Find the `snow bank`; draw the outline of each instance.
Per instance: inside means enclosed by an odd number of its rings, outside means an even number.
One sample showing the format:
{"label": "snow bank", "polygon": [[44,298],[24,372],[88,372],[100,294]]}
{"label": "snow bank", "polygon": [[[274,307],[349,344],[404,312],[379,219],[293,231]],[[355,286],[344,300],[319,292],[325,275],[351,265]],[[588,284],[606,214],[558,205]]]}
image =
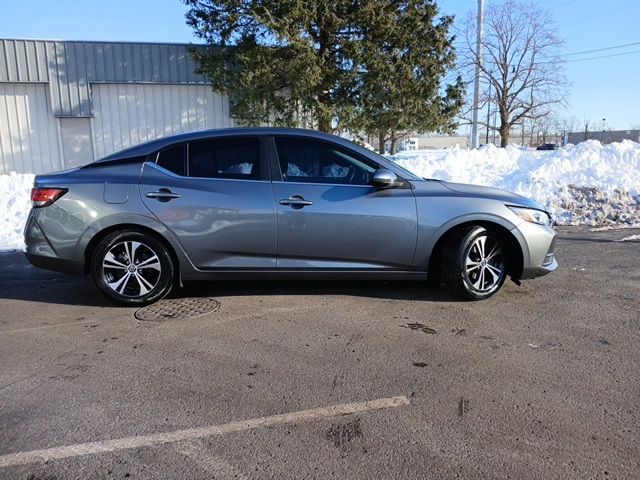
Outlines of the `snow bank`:
{"label": "snow bank", "polygon": [[[477,150],[431,150],[402,152],[391,158],[400,165],[424,177],[503,188],[534,199],[552,214],[560,224],[619,226],[640,225],[640,144],[628,141],[603,146],[597,141],[588,141],[575,145],[570,145],[555,151],[538,151],[512,146],[502,149],[490,145]],[[3,194],[0,198],[0,250],[23,249],[23,229],[30,207],[30,191],[34,176],[29,174],[0,175],[0,188]]]}
{"label": "snow bank", "polygon": [[4,174],[0,176],[0,209],[0,251],[16,249],[21,249],[24,247],[23,240],[23,230],[25,222],[31,206],[30,193],[33,183],[34,175],[30,174],[18,174],[12,172],[8,175]]}
{"label": "snow bank", "polygon": [[551,213],[560,224],[585,225],[630,224],[640,223],[640,144],[629,141],[604,145],[592,140],[575,145],[569,145],[554,151],[540,151],[514,146],[503,149],[490,145],[477,150],[430,150],[402,152],[391,158],[400,165],[423,177],[502,188],[532,198]]}

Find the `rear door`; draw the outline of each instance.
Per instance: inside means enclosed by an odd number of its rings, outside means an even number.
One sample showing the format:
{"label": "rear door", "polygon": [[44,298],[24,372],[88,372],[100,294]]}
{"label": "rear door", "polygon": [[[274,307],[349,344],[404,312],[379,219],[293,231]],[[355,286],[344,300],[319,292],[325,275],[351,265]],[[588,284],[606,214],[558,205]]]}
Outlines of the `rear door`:
{"label": "rear door", "polygon": [[235,137],[215,137],[176,144],[160,151],[144,165],[139,189],[142,199],[154,216],[176,236],[194,265],[200,269],[232,268],[251,269],[276,268],[276,216],[267,160],[265,138],[257,136],[239,136]]}
{"label": "rear door", "polygon": [[410,188],[377,189],[370,185],[373,174],[379,166],[373,161],[337,144],[327,141],[296,136],[276,136],[270,145],[272,156],[276,157],[273,187],[278,215],[278,269],[370,269],[374,270],[409,269],[412,265],[417,236],[417,218],[415,198]]}

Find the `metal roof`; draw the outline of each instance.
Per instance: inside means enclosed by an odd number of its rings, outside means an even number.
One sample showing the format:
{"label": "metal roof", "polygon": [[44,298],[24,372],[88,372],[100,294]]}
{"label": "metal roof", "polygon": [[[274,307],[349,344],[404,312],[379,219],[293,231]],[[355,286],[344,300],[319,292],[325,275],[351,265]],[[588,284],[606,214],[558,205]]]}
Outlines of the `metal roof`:
{"label": "metal roof", "polygon": [[207,84],[206,78],[195,73],[196,65],[191,57],[188,44],[176,44],[121,42],[104,42],[0,39],[0,82],[23,83],[49,83],[53,112],[55,116],[91,117],[91,83]]}

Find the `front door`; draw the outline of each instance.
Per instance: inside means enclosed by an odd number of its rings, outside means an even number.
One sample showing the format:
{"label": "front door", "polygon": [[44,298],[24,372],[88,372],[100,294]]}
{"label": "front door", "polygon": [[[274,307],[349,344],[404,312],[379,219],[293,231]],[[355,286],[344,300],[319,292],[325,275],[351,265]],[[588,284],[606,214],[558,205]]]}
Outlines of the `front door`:
{"label": "front door", "polygon": [[401,270],[411,268],[417,237],[417,216],[415,199],[410,188],[398,188],[379,190],[370,185],[372,176],[379,165],[339,145],[330,142],[294,136],[279,136],[274,138],[275,150],[282,178],[273,182],[274,199],[276,203],[278,232],[278,256],[277,267],[283,269],[345,269]]}
{"label": "front door", "polygon": [[276,217],[272,190],[267,167],[264,138],[241,136],[239,137],[211,138],[176,144],[159,152],[155,162],[147,162],[144,167],[139,188],[144,203],[159,221],[163,223],[178,239],[193,264],[200,269],[233,268],[261,269],[276,267]]}

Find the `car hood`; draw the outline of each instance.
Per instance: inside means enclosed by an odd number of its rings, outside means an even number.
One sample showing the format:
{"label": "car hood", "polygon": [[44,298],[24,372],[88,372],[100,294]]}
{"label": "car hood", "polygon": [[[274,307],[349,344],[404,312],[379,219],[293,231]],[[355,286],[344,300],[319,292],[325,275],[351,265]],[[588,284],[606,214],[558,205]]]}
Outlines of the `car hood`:
{"label": "car hood", "polygon": [[437,180],[437,182],[448,190],[462,196],[493,199],[501,201],[507,204],[517,205],[543,210],[536,202],[528,198],[505,190],[476,185],[456,183]]}

